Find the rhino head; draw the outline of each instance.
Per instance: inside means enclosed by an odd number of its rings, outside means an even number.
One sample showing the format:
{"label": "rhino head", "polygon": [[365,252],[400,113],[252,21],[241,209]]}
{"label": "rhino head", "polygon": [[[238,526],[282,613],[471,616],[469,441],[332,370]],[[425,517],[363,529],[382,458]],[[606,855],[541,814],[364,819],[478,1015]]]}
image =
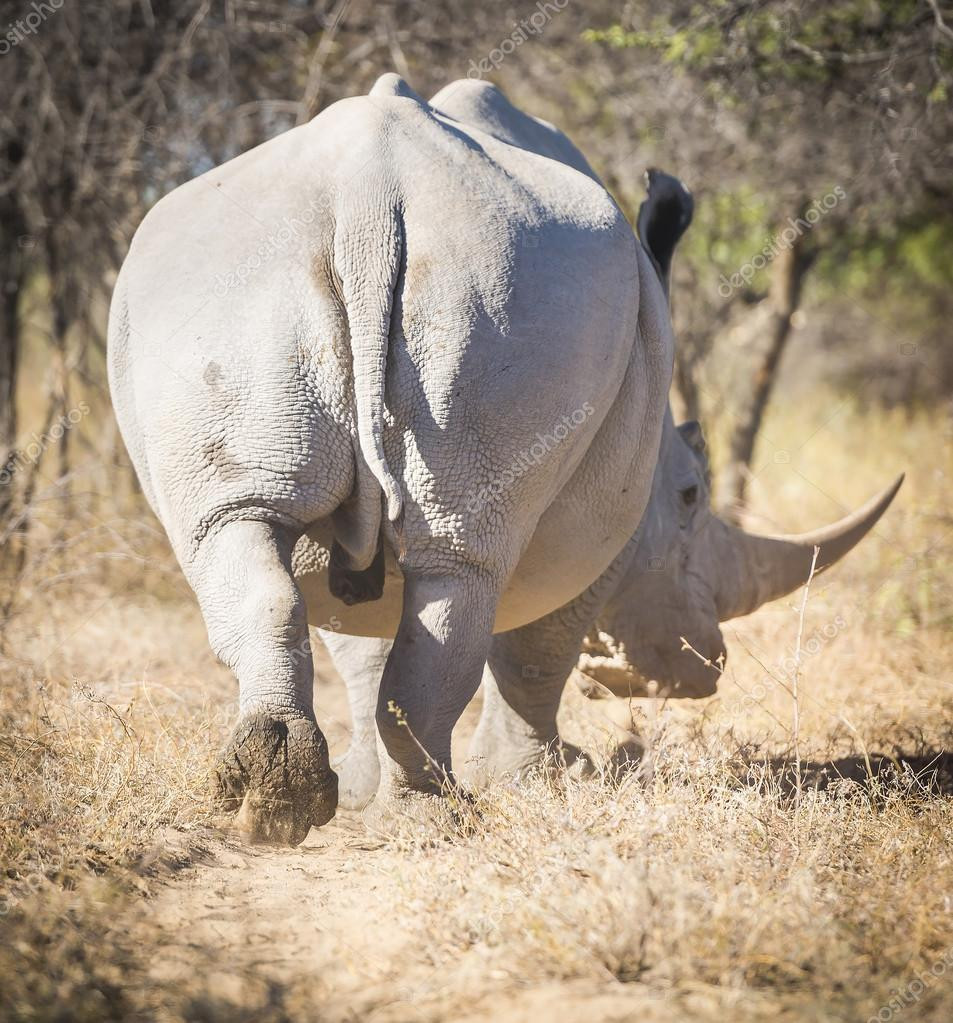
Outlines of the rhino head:
{"label": "rhino head", "polygon": [[[703,433],[697,421],[675,426],[669,410],[665,421],[649,505],[621,563],[620,581],[586,639],[578,665],[582,674],[619,697],[648,695],[648,682],[655,682],[660,696],[699,698],[713,695],[727,655],[719,623],[745,614],[804,585],[810,575],[815,546],[819,548],[815,572],[826,570],[860,541],[883,514],[902,483],[903,476],[855,512],[826,528],[796,536],[762,536],[750,534],[717,517],[711,509],[711,475]],[[648,196],[639,211],[638,232],[668,293],[672,252],[692,218],[692,197],[680,181],[655,169],[647,173]],[[584,688],[589,696],[606,695],[596,687]]]}
{"label": "rhino head", "polygon": [[710,474],[702,431],[695,421],[675,427],[668,415],[650,501],[631,548],[627,568],[586,640],[578,665],[582,672],[618,696],[647,696],[647,682],[656,681],[660,696],[699,698],[713,695],[726,655],[719,623],[745,614],[804,585],[810,574],[815,545],[819,548],[815,572],[824,571],[841,558],[867,534],[887,508],[902,483],[903,476],[861,508],[825,529],[794,536],[760,536],[743,531],[716,516],[710,506]]}

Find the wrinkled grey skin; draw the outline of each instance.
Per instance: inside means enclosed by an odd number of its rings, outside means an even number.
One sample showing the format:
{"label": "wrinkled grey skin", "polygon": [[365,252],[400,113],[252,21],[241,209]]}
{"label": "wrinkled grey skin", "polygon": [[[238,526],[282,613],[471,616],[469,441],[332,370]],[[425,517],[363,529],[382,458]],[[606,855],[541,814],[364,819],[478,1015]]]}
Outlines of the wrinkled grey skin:
{"label": "wrinkled grey skin", "polygon": [[[650,679],[663,696],[698,698],[714,694],[726,653],[718,623],[745,613],[802,585],[809,576],[815,543],[821,546],[816,569],[827,568],[862,538],[890,503],[900,481],[848,518],[818,533],[792,538],[751,537],[719,520],[710,509],[710,472],[702,434],[697,422],[675,427],[669,411],[666,415],[649,505],[637,531],[601,576],[571,602],[527,626],[494,636],[484,674],[484,709],[469,757],[471,780],[477,781],[537,764],[547,753],[558,749],[562,760],[573,761],[580,751],[560,743],[555,719],[565,681],[575,665],[591,680],[588,695],[644,696]],[[344,806],[364,806],[375,791],[379,768],[374,739],[373,714],[381,665],[389,650],[389,641],[321,632],[337,669],[347,682],[354,729],[350,749],[338,765]],[[456,82],[436,95],[431,104],[465,122],[481,124],[521,146],[545,146],[545,153],[592,173],[567,138],[554,143],[552,131],[513,109],[493,87]],[[691,217],[691,206],[660,213],[648,201],[640,213],[640,230],[650,225],[673,231],[660,217],[676,217],[675,242]],[[672,242],[668,249],[650,253],[667,292]],[[674,180],[660,173],[653,184],[668,201]],[[683,637],[695,650],[684,649]]]}
{"label": "wrinkled grey skin", "polygon": [[[211,646],[240,683],[240,721],[219,766],[220,783],[248,839],[295,844],[335,812],[338,785],[313,710],[308,625],[338,620],[344,633],[394,640],[379,680],[376,723],[383,753],[377,806],[382,814],[443,815],[437,795],[450,764],[450,732],[489,662],[509,685],[509,663],[523,663],[521,629],[571,602],[607,569],[635,531],[650,496],[672,366],[673,342],[665,296],[646,256],[615,204],[590,174],[430,108],[395,75],[387,75],[366,96],[338,102],[311,121],[178,188],[155,206],[138,230],[118,279],[110,313],[108,373],[118,421],[146,495],[162,523],[205,617]],[[559,438],[531,463],[524,456],[541,432]],[[562,137],[539,124],[557,150]],[[473,499],[492,486],[491,502]]]}

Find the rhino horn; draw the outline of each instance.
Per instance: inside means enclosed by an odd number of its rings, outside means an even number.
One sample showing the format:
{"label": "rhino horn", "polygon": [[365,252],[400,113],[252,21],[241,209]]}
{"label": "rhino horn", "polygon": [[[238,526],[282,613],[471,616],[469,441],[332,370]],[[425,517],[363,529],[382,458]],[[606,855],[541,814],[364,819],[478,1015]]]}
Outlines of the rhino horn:
{"label": "rhino horn", "polygon": [[815,531],[789,536],[762,536],[747,533],[719,519],[712,521],[717,533],[712,537],[716,553],[715,601],[719,620],[723,621],[750,613],[764,603],[789,593],[806,583],[810,575],[815,546],[819,549],[814,573],[825,570],[845,555],[871,530],[892,501],[905,477],[901,474],[890,486],[852,513],[833,524]]}

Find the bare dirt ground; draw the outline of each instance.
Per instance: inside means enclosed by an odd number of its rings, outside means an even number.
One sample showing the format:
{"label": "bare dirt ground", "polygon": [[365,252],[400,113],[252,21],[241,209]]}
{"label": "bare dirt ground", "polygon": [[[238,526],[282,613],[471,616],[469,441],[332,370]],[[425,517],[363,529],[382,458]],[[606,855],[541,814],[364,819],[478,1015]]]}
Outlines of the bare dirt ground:
{"label": "bare dirt ground", "polygon": [[[187,969],[191,951],[212,948],[222,950],[237,972],[261,971],[285,988],[306,983],[325,1018],[397,1020],[433,1018],[427,1011],[428,1000],[442,1004],[445,992],[432,984],[431,972],[412,952],[426,936],[399,910],[401,851],[388,840],[369,832],[359,812],[340,811],[328,827],[312,831],[305,843],[292,851],[244,846],[236,836],[218,832],[170,832],[161,837],[166,856],[178,854],[184,864],[156,888],[154,921],[163,932],[173,955],[157,971],[174,979],[177,967]],[[316,647],[319,694],[317,702],[332,743],[332,756],[347,748],[347,709],[342,686],[325,654]],[[468,738],[478,712],[472,707],[458,729],[461,739]],[[395,965],[406,964],[395,984]]]}
{"label": "bare dirt ground", "polygon": [[237,968],[263,969],[285,986],[306,984],[324,1019],[392,1021],[446,1019],[451,1005],[454,1019],[527,1021],[584,1017],[607,1022],[631,1019],[636,1004],[645,1019],[673,1019],[671,1012],[649,1013],[651,999],[620,986],[613,976],[605,980],[520,982],[517,969],[473,977],[465,988],[450,989],[419,954],[422,946],[440,940],[394,905],[402,895],[395,853],[385,845],[368,840],[362,825],[347,814],[291,852],[253,850],[231,841],[216,840],[204,848],[203,861],[160,889],[154,902],[160,928],[173,935],[163,970],[188,969],[190,950],[219,946]]}

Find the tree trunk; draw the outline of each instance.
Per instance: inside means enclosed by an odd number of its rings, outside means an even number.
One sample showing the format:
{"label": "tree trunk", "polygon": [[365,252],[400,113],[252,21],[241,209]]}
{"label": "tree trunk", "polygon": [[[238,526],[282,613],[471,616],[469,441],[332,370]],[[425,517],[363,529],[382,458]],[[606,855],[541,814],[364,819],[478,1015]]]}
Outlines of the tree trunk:
{"label": "tree trunk", "polygon": [[76,318],[79,306],[76,268],[68,263],[65,254],[69,250],[52,232],[47,243],[47,267],[49,275],[51,314],[51,338],[55,356],[55,374],[51,384],[59,420],[65,426],[57,443],[58,461],[57,482],[63,502],[63,519],[68,519],[71,489],[70,468],[70,430],[65,427],[70,409],[70,387],[73,368],[70,361],[69,332]]}
{"label": "tree trunk", "polygon": [[673,374],[672,409],[676,422],[701,419],[700,396],[697,380],[697,368],[695,360],[687,357],[685,351],[678,351],[676,355]]}
{"label": "tree trunk", "polygon": [[4,240],[0,249],[0,524],[7,517],[11,508],[16,464],[15,460],[17,432],[16,391],[19,350],[19,301],[25,275],[25,261],[22,240],[26,233],[26,227],[22,212],[15,198],[9,194],[0,198],[0,236]]}
{"label": "tree trunk", "polygon": [[737,522],[743,510],[746,490],[750,475],[750,467],[758,433],[774,382],[778,366],[791,330],[792,318],[799,305],[804,277],[815,256],[804,231],[788,248],[781,251],[773,264],[769,294],[758,307],[758,328],[764,331],[763,340],[758,344],[748,385],[739,388],[739,400],[730,439],[728,463],[720,473],[719,508],[723,517]]}

